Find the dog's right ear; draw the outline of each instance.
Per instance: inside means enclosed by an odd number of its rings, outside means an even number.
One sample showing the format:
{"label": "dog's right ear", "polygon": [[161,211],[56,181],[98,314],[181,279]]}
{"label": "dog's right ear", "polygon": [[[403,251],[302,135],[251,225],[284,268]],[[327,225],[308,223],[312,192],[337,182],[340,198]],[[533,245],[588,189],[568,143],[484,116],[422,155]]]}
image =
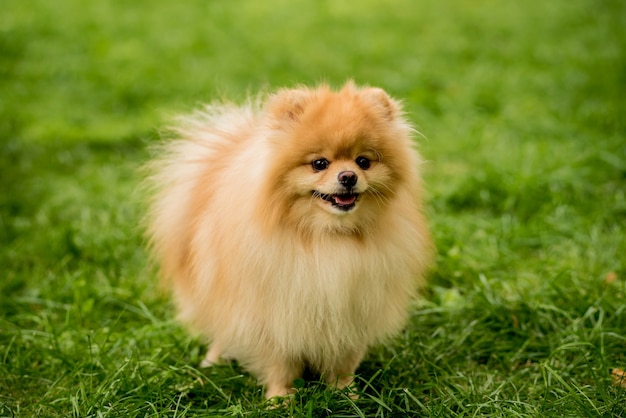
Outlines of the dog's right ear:
{"label": "dog's right ear", "polygon": [[280,90],[269,98],[267,108],[267,112],[279,123],[287,122],[288,123],[299,122],[300,117],[311,98],[312,94],[310,90],[302,88],[303,89],[288,89]]}

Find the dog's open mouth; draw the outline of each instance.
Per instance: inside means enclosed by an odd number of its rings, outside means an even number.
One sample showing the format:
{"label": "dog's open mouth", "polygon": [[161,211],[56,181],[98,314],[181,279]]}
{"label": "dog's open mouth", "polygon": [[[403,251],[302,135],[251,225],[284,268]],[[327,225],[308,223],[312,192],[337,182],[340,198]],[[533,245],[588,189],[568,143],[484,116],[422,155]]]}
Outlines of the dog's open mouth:
{"label": "dog's open mouth", "polygon": [[313,195],[331,203],[335,207],[339,209],[344,211],[348,211],[355,207],[356,202],[359,196],[359,193],[351,193],[351,192],[339,194],[325,194],[314,190]]}

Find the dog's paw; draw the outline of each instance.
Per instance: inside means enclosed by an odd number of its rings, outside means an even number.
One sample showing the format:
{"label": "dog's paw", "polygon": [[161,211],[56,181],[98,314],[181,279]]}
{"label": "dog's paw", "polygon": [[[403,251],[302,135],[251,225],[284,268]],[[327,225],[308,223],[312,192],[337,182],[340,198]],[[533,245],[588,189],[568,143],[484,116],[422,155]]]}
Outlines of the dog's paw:
{"label": "dog's paw", "polygon": [[[290,388],[288,392],[281,391],[279,392],[270,392],[266,391],[265,395],[267,404],[266,409],[271,410],[281,408],[287,408],[294,398],[294,390]],[[283,393],[278,395],[273,393]]]}
{"label": "dog's paw", "polygon": [[221,352],[221,348],[214,342],[210,347],[200,364],[200,368],[206,368],[211,367],[220,362]]}

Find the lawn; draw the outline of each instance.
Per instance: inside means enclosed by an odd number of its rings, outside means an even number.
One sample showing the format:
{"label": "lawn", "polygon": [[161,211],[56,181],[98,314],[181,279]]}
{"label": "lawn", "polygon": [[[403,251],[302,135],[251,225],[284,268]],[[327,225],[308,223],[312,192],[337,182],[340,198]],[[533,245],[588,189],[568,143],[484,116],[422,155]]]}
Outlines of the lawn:
{"label": "lawn", "polygon": [[[4,0],[0,5],[0,417],[340,416],[345,417],[456,416],[626,416],[626,387],[612,378],[611,369],[626,369],[626,2],[619,0],[477,0],[245,1]],[[418,140],[426,160],[428,214],[438,250],[437,264],[404,332],[389,344],[372,350],[358,371],[359,400],[329,390],[315,379],[304,381],[290,404],[269,410],[254,379],[236,364],[198,369],[205,347],[176,323],[169,299],[160,290],[145,251],[141,225],[144,206],[139,188],[141,166],[173,115],[219,97],[242,101],[247,95],[279,87],[325,81],[337,87],[347,79],[382,87],[404,102],[409,117],[423,135]]]}

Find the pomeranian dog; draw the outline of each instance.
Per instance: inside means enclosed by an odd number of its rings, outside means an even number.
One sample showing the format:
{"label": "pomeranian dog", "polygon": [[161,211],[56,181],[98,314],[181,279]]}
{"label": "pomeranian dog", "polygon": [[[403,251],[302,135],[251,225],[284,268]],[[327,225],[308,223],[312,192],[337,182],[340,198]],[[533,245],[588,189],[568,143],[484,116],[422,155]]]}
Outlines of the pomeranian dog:
{"label": "pomeranian dog", "polygon": [[163,276],[173,288],[180,319],[207,338],[211,345],[201,366],[213,365],[221,358],[236,359],[264,385],[266,398],[292,394],[294,381],[307,369],[322,376],[331,386],[343,388],[352,384],[355,373],[368,348],[399,332],[405,324],[411,299],[418,289],[430,261],[431,242],[422,208],[422,193],[419,169],[422,161],[412,142],[413,129],[404,117],[400,105],[379,88],[359,88],[350,81],[337,92],[328,87],[284,89],[268,97],[265,103],[250,103],[240,107],[233,105],[211,105],[181,120],[174,130],[176,138],[162,145],[158,156],[149,164],[152,193],[148,230],[154,256]]}

